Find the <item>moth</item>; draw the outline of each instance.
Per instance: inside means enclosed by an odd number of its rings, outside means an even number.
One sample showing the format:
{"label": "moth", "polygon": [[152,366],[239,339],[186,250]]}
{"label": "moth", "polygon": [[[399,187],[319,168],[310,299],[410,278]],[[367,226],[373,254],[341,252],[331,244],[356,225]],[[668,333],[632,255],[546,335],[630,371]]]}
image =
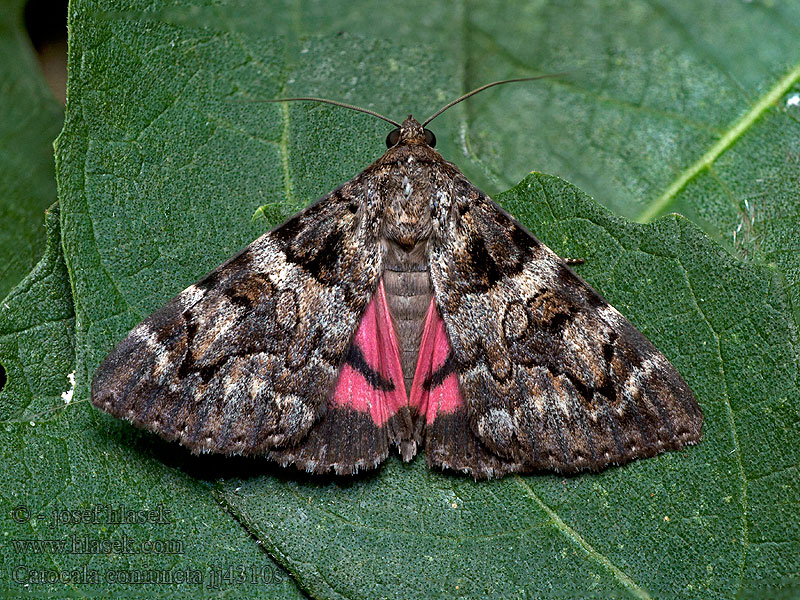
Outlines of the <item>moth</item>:
{"label": "moth", "polygon": [[379,466],[394,446],[407,462],[423,447],[429,466],[487,479],[514,472],[598,470],[700,442],[703,415],[690,388],[661,352],[555,254],[434,150],[436,137],[425,126],[441,112],[477,92],[502,82],[493,82],[455,100],[422,123],[410,116],[400,124],[372,111],[324,99],[298,98],[340,105],[377,116],[396,127],[386,137],[387,152],[365,170],[258,239],[149,316],[111,351],[93,377],[91,399],[94,406],[196,452],[257,456],[317,473],[351,474]]}

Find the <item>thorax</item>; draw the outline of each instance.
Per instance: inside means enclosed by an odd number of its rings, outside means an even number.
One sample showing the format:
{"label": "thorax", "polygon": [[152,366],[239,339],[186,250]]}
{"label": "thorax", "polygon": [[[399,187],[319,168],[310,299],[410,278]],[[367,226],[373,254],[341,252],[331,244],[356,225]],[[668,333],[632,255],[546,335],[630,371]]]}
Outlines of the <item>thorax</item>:
{"label": "thorax", "polygon": [[389,308],[400,348],[406,391],[410,393],[425,318],[432,296],[432,287],[428,269],[427,246],[431,231],[431,197],[436,190],[437,172],[436,165],[410,154],[402,160],[384,166],[385,170],[381,178],[378,191],[384,204],[384,216],[381,233],[384,250],[384,266],[383,279]]}

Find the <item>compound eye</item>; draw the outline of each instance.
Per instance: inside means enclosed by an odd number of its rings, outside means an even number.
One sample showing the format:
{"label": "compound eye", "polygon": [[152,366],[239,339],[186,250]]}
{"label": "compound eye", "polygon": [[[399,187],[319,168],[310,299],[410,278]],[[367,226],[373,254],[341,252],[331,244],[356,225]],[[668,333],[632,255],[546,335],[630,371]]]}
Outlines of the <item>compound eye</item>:
{"label": "compound eye", "polygon": [[436,138],[432,131],[428,130],[429,129],[424,129],[425,142],[431,148],[435,147],[436,143]]}
{"label": "compound eye", "polygon": [[386,144],[387,148],[391,148],[397,144],[400,138],[400,131],[398,127],[390,132],[387,136],[386,140]]}

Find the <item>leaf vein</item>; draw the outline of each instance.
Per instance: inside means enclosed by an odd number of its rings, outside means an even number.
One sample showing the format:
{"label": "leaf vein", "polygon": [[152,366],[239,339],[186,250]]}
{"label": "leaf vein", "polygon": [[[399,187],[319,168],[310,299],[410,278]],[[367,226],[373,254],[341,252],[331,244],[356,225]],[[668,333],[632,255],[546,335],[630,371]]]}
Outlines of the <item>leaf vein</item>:
{"label": "leaf vein", "polygon": [[634,582],[632,578],[611,562],[609,558],[597,551],[576,531],[564,522],[555,511],[545,504],[536,494],[527,482],[518,475],[514,475],[515,481],[538,506],[542,511],[546,513],[555,526],[567,537],[584,549],[586,553],[612,573],[620,582],[626,588],[631,592],[632,596],[637,598],[651,600],[649,593]]}
{"label": "leaf vein", "polygon": [[733,410],[730,401],[727,379],[723,361],[720,337],[703,311],[699,303],[686,269],[682,262],[678,260],[682,272],[693,301],[699,314],[713,335],[716,345],[716,351],[723,388],[722,398],[725,402],[738,469],[742,484],[742,548],[739,569],[739,580],[737,586],[737,596],[744,579],[745,558],[748,545],[749,527],[747,517],[748,504],[747,491],[747,480],[743,467],[740,444],[738,438]]}
{"label": "leaf vein", "polygon": [[731,126],[727,130],[697,161],[687,167],[667,188],[660,196],[656,199],[638,216],[637,220],[641,222],[648,222],[665,212],[679,194],[691,180],[711,165],[726,151],[770,108],[774,106],[778,99],[800,80],[800,64],[797,64],[758,100],[750,110]]}

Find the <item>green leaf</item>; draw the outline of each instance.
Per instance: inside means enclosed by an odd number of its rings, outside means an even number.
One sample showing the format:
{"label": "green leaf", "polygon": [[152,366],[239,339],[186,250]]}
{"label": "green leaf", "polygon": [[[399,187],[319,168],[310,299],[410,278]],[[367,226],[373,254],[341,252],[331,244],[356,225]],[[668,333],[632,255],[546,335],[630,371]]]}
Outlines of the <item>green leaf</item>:
{"label": "green leaf", "polygon": [[45,240],[42,216],[45,210],[56,199],[52,143],[62,123],[63,110],[47,88],[40,74],[30,43],[22,26],[23,0],[16,0],[0,4],[0,105],[0,226],[0,298],[4,298],[9,291],[36,263],[40,257]]}
{"label": "green leaf", "polygon": [[772,265],[784,277],[795,323],[800,323],[800,237],[796,234],[800,229],[800,203],[797,198],[800,187],[800,112],[800,64],[781,85],[776,85],[763,100],[769,101],[763,106],[755,105],[752,113],[741,119],[742,130],[737,138],[710,149],[708,155],[690,166],[674,187],[666,191],[653,214],[674,211],[680,212],[696,222],[731,251],[748,259]]}
{"label": "green leaf", "polygon": [[24,413],[34,414],[64,404],[60,394],[70,387],[66,376],[74,365],[74,315],[68,277],[60,249],[58,208],[56,204],[47,212],[46,225],[48,242],[44,256],[30,274],[11,291],[0,307],[0,365],[5,376],[4,385],[0,390],[0,420],[17,419]]}
{"label": "green leaf", "polygon": [[[460,105],[434,122],[441,152],[488,192],[498,192],[535,166],[567,176],[626,216],[660,212],[729,153],[755,136],[772,108],[748,118],[776,90],[793,85],[797,47],[787,33],[798,20],[783,7],[603,2],[520,7],[499,3],[396,3],[375,15],[369,4],[285,3],[103,5],[75,0],[70,9],[70,83],[66,125],[57,147],[64,250],[75,302],[77,398],[86,398],[92,373],[107,352],[137,322],[274,223],[352,176],[382,152],[386,124],[339,108],[307,104],[277,105],[241,102],[297,94],[316,94],[366,106],[393,117],[427,115],[462,91],[499,77],[576,69],[563,79],[499,88]],[[777,267],[735,258],[684,219],[669,217],[645,226],[627,223],[606,213],[575,188],[553,177],[532,175],[500,200],[555,251],[587,259],[579,272],[627,316],[673,361],[696,393],[706,415],[705,440],[696,448],[581,477],[525,476],[485,484],[426,470],[421,456],[408,466],[392,458],[378,473],[353,479],[313,478],[258,463],[190,458],[173,446],[158,444],[91,410],[74,417],[79,438],[106,442],[114,470],[158,472],[163,499],[198,517],[203,481],[237,477],[213,484],[213,496],[233,517],[216,525],[243,527],[314,597],[509,596],[594,597],[769,597],[797,582],[800,533],[792,524],[800,507],[797,339],[793,310],[796,260],[781,220],[755,218],[783,260]],[[788,206],[796,163],[776,160],[793,143],[790,128],[784,137],[762,133],[760,147]],[[727,192],[758,184],[759,168],[741,160]],[[119,495],[137,506],[153,492],[129,478]],[[707,187],[695,206],[727,206],[722,188]],[[702,160],[741,122],[747,125],[708,165]],[[691,33],[712,10],[723,11],[702,35]],[[702,225],[712,233],[730,226],[705,214]]]}
{"label": "green leaf", "polygon": [[[775,265],[785,279],[795,323],[800,323],[800,269],[798,265],[800,211],[797,196],[800,173],[800,45],[795,42],[800,21],[800,4],[793,2],[598,2],[569,9],[559,2],[531,8],[527,19],[519,17],[515,4],[476,4],[467,19],[474,56],[483,53],[497,58],[477,61],[468,85],[495,77],[500,71],[535,68],[576,71],[564,85],[554,84],[553,93],[530,102],[519,90],[519,110],[488,121],[481,108],[492,99],[483,97],[474,103],[474,152],[483,156],[500,147],[490,165],[500,181],[512,185],[529,166],[567,178],[620,215],[644,222],[673,211],[687,216],[735,254]],[[530,113],[537,115],[534,135],[514,124]],[[520,152],[508,151],[509,143]]]}

